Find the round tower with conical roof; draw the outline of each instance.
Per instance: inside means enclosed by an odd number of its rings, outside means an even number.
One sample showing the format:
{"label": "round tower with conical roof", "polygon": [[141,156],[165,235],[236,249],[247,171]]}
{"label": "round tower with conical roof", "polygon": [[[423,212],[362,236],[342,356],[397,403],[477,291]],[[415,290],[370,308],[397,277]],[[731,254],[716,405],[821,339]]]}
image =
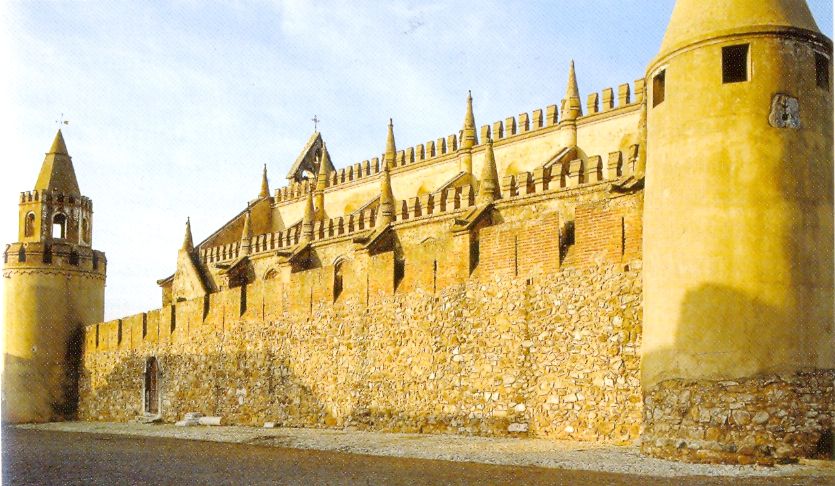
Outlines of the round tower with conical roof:
{"label": "round tower with conical roof", "polygon": [[19,205],[19,241],[6,246],[4,257],[4,327],[5,339],[2,393],[2,420],[7,423],[38,422],[66,419],[74,416],[77,393],[77,381],[82,342],[82,325],[103,321],[106,262],[104,253],[92,249],[92,201],[80,194],[75,172],[60,129],[44,161],[33,191],[21,193]]}
{"label": "round tower with conical roof", "polygon": [[831,75],[832,42],[820,32],[804,0],[678,0],[659,53],[647,69],[647,150],[644,228],[644,323],[642,377],[645,394],[645,429],[642,450],[656,455],[708,461],[779,460],[821,454],[831,441],[835,340],[833,319],[833,106]]}

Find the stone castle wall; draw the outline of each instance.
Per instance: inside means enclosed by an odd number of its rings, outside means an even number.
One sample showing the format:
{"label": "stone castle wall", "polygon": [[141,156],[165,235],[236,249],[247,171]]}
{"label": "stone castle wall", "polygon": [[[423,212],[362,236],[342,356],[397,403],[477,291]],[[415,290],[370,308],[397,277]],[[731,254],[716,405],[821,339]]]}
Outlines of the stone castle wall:
{"label": "stone castle wall", "polygon": [[[309,313],[276,309],[252,295],[270,293],[269,282],[215,294],[211,305],[222,309],[205,309],[201,301],[181,302],[174,307],[175,320],[167,309],[88,328],[80,390],[80,418],[88,420],[129,420],[142,413],[143,373],[147,358],[154,355],[159,361],[163,419],[172,421],[191,411],[224,416],[230,423],[260,425],[269,420],[288,426],[340,427],[345,426],[394,431],[447,432],[488,435],[511,434],[617,442],[637,439],[641,421],[641,392],[638,378],[641,331],[641,270],[624,271],[622,264],[565,269],[532,279],[495,277],[486,281],[472,280],[433,293],[422,290],[372,298],[368,307],[352,298],[335,305],[316,303]],[[240,316],[241,297],[248,294],[245,312]]]}

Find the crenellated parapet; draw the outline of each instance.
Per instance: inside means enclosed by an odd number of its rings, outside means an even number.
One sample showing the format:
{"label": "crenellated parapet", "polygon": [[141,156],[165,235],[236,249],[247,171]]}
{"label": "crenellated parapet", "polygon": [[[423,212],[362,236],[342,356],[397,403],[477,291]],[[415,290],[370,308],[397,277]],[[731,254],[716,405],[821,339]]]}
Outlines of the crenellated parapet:
{"label": "crenellated parapet", "polygon": [[598,155],[590,156],[585,159],[578,158],[566,161],[562,164],[539,167],[533,171],[528,171],[506,175],[501,182],[502,197],[505,199],[551,191],[568,190],[579,186],[603,182],[611,182],[626,177],[635,175],[639,145],[633,145],[625,151],[617,151],[609,153],[606,159]]}
{"label": "crenellated parapet", "polygon": [[23,204],[35,202],[52,202],[60,205],[67,206],[77,207],[88,211],[92,211],[92,200],[84,196],[76,196],[55,191],[43,190],[35,190],[22,192],[21,191],[19,203]]}
{"label": "crenellated parapet", "polygon": [[3,253],[4,273],[36,272],[75,272],[93,274],[102,279],[105,278],[107,261],[104,252],[92,249],[88,247],[58,242],[16,242],[7,245]]}

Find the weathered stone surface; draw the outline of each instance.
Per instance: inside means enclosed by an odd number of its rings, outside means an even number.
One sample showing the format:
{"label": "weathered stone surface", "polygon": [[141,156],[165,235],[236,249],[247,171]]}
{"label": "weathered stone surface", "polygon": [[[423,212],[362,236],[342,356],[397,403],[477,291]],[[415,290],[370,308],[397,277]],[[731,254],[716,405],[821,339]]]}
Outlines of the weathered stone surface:
{"label": "weathered stone surface", "polygon": [[831,441],[835,412],[835,370],[816,370],[797,374],[789,377],[764,376],[727,382],[675,380],[666,380],[647,392],[644,401],[644,431],[641,448],[644,453],[659,457],[709,463],[770,464],[793,461],[800,457],[829,457],[833,453]]}
{"label": "weathered stone surface", "polygon": [[127,420],[141,413],[144,365],[150,356],[156,356],[160,368],[161,414],[168,423],[191,411],[222,417],[225,424],[325,427],[353,427],[372,430],[547,437],[621,443],[637,439],[641,423],[641,393],[638,379],[641,326],[641,273],[612,266],[570,268],[532,280],[501,278],[449,287],[435,294],[418,290],[379,299],[364,312],[357,312],[353,302],[315,306],[310,315],[285,312],[273,320],[230,320],[210,314],[205,322],[179,327],[170,340],[146,342],[134,349],[85,350],[80,389],[80,413],[83,420]]}

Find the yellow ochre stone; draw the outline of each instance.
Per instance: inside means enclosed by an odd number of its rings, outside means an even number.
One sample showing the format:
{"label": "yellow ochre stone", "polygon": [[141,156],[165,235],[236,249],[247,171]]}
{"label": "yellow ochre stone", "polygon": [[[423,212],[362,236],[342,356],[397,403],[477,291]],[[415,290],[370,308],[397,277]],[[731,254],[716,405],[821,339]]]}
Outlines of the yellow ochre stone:
{"label": "yellow ochre stone", "polygon": [[[80,194],[60,131],[46,158],[35,190],[20,195],[19,241],[6,248],[4,421],[40,421],[73,416],[69,390],[78,390],[80,418],[91,420],[128,420],[143,414],[173,421],[190,411],[223,416],[229,423],[327,427],[353,426],[378,430],[526,436],[622,443],[641,438],[644,453],[701,462],[776,463],[817,455],[833,422],[835,339],[833,328],[833,137],[831,69],[832,42],[819,32],[806,4],[799,0],[678,0],[659,53],[638,80],[589,94],[585,114],[573,60],[562,102],[477,127],[470,92],[461,131],[397,150],[390,118],[384,152],[337,168],[319,131],[309,137],[282,186],[270,197],[265,167],[259,196],[203,241],[193,244],[189,222],[174,274],[161,280],[162,308],[102,323],[104,255],[91,249],[91,203]],[[780,396],[805,397],[802,407],[791,408]],[[61,238],[52,238],[53,224],[66,218]],[[78,386],[70,364],[81,358]]]}

